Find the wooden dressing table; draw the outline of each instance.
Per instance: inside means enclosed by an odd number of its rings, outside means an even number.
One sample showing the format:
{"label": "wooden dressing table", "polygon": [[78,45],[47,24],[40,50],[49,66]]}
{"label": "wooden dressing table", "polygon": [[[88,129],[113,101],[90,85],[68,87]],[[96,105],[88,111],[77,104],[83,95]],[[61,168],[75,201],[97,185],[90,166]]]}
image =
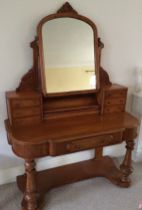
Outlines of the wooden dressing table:
{"label": "wooden dressing table", "polygon": [[[42,208],[44,195],[49,189],[93,177],[101,176],[105,177],[115,184],[124,187],[129,187],[131,183],[129,177],[132,171],[131,160],[131,153],[133,149],[138,125],[138,120],[125,111],[125,107],[127,94],[127,88],[110,82],[108,74],[100,66],[101,51],[103,47],[103,44],[98,37],[96,25],[89,19],[80,15],[73,9],[69,3],[65,3],[57,12],[42,19],[38,25],[37,30],[37,36],[34,42],[30,43],[33,50],[33,58],[34,62],[33,67],[22,79],[18,88],[14,91],[6,92],[6,98],[7,102],[8,118],[5,122],[9,142],[11,145],[14,153],[25,160],[25,175],[16,177],[18,186],[24,193],[24,197],[22,203],[22,210],[38,210]],[[94,159],[37,172],[35,168],[35,158],[50,156],[57,156],[90,149],[95,148],[95,155]],[[119,170],[115,165],[111,157],[103,156],[103,147],[122,143],[124,140],[126,143],[126,154]],[[73,54],[76,70],[66,65],[61,67],[60,61],[70,61]],[[58,85],[63,91],[56,89],[56,82],[60,82]],[[67,80],[72,77],[72,72],[75,72],[74,80]],[[63,49],[66,51],[68,46],[68,54],[66,53],[62,57]],[[82,72],[87,78],[81,77],[78,72]],[[85,62],[85,67],[78,64],[81,61]],[[78,82],[85,81],[84,86]],[[58,44],[58,40],[62,41],[61,45]],[[85,53],[78,56],[80,51]],[[44,46],[46,42],[47,39],[47,48]],[[91,54],[91,60],[87,59]],[[54,71],[54,79],[51,77]],[[87,42],[89,47],[84,46]],[[69,39],[67,46],[66,39]],[[60,68],[56,68],[59,63]],[[91,84],[92,78],[95,80]],[[66,74],[67,70],[70,77]],[[87,39],[84,33],[87,33]],[[48,65],[46,66],[46,57]],[[49,84],[52,79],[52,85]],[[80,50],[81,46],[85,47]],[[75,41],[72,41],[72,36]],[[55,61],[55,66],[52,65]],[[64,35],[62,38],[62,31]],[[74,49],[73,53],[70,51]],[[74,85],[70,85],[74,82]],[[90,45],[91,40],[92,46]]]}

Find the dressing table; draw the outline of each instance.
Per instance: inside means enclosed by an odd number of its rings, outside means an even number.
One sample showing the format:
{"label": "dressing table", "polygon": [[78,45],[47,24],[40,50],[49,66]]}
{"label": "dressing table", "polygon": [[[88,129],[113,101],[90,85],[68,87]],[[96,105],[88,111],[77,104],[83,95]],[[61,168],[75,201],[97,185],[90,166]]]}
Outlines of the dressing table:
{"label": "dressing table", "polygon": [[[138,120],[130,114],[125,111],[125,107],[127,94],[127,87],[117,84],[111,82],[107,73],[100,65],[101,57],[101,51],[104,46],[98,37],[97,28],[94,22],[87,18],[77,13],[67,1],[55,14],[48,15],[41,20],[37,27],[37,36],[31,44],[33,51],[33,67],[23,77],[17,89],[6,93],[6,97],[8,118],[5,122],[9,144],[11,145],[14,153],[25,160],[25,174],[17,177],[17,185],[24,194],[22,204],[22,210],[38,210],[42,209],[45,193],[51,189],[60,186],[93,177],[104,177],[108,179],[113,183],[122,187],[129,187],[131,182],[129,176],[132,172],[131,159],[131,155],[134,145],[134,140],[137,134]],[[95,154],[93,159],[36,172],[35,159],[42,157],[63,155],[94,148]],[[120,168],[116,166],[111,157],[107,156],[103,156],[103,147],[122,143],[124,140],[126,143],[126,154]]]}

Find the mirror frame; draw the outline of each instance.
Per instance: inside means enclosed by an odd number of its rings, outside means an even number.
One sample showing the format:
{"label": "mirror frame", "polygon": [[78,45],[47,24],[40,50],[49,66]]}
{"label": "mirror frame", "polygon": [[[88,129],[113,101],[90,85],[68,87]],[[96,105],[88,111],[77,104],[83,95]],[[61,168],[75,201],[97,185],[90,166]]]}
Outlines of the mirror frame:
{"label": "mirror frame", "polygon": [[[61,96],[70,95],[76,95],[81,94],[94,93],[99,91],[100,87],[100,57],[99,44],[99,40],[98,35],[97,28],[94,22],[88,18],[77,13],[67,1],[57,12],[57,13],[49,15],[43,18],[39,23],[37,27],[38,40],[39,48],[39,71],[41,82],[41,88],[44,96],[47,97]],[[95,89],[85,90],[74,91],[55,93],[47,93],[46,88],[45,74],[44,63],[43,40],[42,42],[42,28],[45,23],[51,20],[59,18],[64,18],[64,17],[77,19],[82,21],[90,25],[93,31],[94,37],[94,59],[95,65],[94,63],[95,68],[94,70],[96,74],[96,87]],[[48,83],[47,85],[47,90],[48,88]]]}

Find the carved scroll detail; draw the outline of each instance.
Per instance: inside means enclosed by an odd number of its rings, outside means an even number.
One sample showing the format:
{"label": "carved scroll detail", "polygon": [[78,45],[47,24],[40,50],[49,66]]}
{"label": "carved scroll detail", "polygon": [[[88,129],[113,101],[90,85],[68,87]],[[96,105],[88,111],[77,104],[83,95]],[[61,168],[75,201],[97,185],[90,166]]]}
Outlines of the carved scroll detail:
{"label": "carved scroll detail", "polygon": [[34,91],[36,89],[35,85],[34,72],[35,74],[34,69],[30,69],[22,78],[20,83],[17,89],[16,88],[17,93],[19,91]]}
{"label": "carved scroll detail", "polygon": [[70,2],[66,2],[57,12],[58,13],[73,13],[77,14],[77,11],[73,9],[73,7],[68,3]]}
{"label": "carved scroll detail", "polygon": [[107,86],[112,85],[112,84],[106,71],[101,67],[100,68],[100,78],[101,86]]}
{"label": "carved scroll detail", "polygon": [[104,43],[100,40],[102,39],[98,38],[98,44],[99,48],[103,49],[104,47]]}

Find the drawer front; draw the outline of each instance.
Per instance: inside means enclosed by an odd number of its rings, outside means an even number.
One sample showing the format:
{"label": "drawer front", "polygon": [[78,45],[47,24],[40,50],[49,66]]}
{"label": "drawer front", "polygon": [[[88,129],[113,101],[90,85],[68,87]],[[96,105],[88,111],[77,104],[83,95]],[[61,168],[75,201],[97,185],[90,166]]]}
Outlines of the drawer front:
{"label": "drawer front", "polygon": [[24,108],[28,107],[39,106],[40,104],[40,100],[38,99],[28,99],[24,100],[12,100],[12,107],[15,108]]}
{"label": "drawer front", "polygon": [[124,112],[125,110],[125,103],[124,105],[120,105],[110,106],[105,106],[104,111],[105,115],[107,113],[113,113]]}
{"label": "drawer front", "polygon": [[13,110],[13,117],[16,118],[23,117],[27,117],[35,115],[40,115],[40,111],[41,112],[39,108],[40,107],[34,107],[30,108],[19,109],[15,110],[17,109]]}
{"label": "drawer front", "polygon": [[105,104],[106,106],[109,105],[121,105],[126,103],[126,98],[111,98],[113,99],[109,99],[105,100]]}
{"label": "drawer front", "polygon": [[123,89],[125,90],[110,91],[107,91],[105,94],[105,99],[119,98],[126,97],[127,93],[127,90]]}
{"label": "drawer front", "polygon": [[22,126],[23,125],[24,126],[28,124],[32,124],[35,123],[35,124],[41,121],[41,116],[31,116],[33,117],[20,118],[16,118],[13,120],[14,124],[14,125],[18,126],[18,125]]}
{"label": "drawer front", "polygon": [[80,140],[69,143],[68,143],[66,147],[69,152],[74,152],[76,151],[89,149],[98,147],[102,146],[106,146],[119,143],[122,142],[122,132],[117,132],[117,133],[102,135],[103,136],[92,137],[88,139]]}
{"label": "drawer front", "polygon": [[64,154],[76,152],[99,147],[103,146],[107,146],[117,144],[122,142],[123,140],[122,141],[123,130],[121,130],[115,133],[112,133],[98,136],[90,137],[84,139],[76,140],[68,142],[51,142],[50,145],[50,155],[53,156],[62,155]]}

